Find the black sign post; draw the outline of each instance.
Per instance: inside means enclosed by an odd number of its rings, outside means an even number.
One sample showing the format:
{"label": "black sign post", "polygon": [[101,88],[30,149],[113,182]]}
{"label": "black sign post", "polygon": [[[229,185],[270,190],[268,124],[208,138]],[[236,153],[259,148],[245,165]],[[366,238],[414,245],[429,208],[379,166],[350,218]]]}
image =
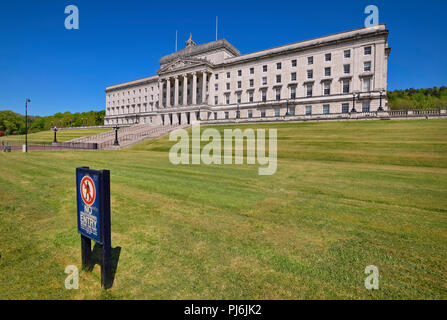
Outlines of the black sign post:
{"label": "black sign post", "polygon": [[92,262],[92,258],[91,239],[102,246],[101,281],[101,285],[106,289],[110,288],[112,283],[111,231],[110,206],[110,170],[93,170],[86,167],[77,167],[76,172],[77,204],[77,214],[78,230],[81,235],[81,246],[82,266],[86,269],[90,269]]}

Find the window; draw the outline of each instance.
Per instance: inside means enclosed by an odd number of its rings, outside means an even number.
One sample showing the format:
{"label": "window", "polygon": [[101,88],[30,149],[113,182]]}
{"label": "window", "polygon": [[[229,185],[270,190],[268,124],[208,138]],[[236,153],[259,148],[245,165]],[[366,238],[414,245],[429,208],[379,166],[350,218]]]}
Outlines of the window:
{"label": "window", "polygon": [[280,109],[279,108],[275,108],[275,117],[279,117],[280,115]]}
{"label": "window", "polygon": [[230,83],[226,83],[226,89],[229,90],[230,90]]}
{"label": "window", "polygon": [[241,88],[242,84],[242,82],[240,81],[237,82],[237,87],[240,88]]}
{"label": "window", "polygon": [[263,77],[262,80],[262,85],[267,85],[267,77]]}
{"label": "window", "polygon": [[278,100],[278,102],[281,98],[281,90],[282,89],[278,88],[276,90],[276,100]]}
{"label": "window", "polygon": [[343,80],[343,88],[342,92],[345,93],[349,93],[350,91],[350,81],[348,80]]}
{"label": "window", "polygon": [[248,118],[252,118],[253,114],[252,115],[252,110],[248,110]]}
{"label": "window", "polygon": [[254,86],[254,79],[250,79],[249,82],[249,86],[252,87]]}
{"label": "window", "polygon": [[266,115],[266,111],[265,110],[261,110],[261,116],[263,119]]}
{"label": "window", "polygon": [[215,84],[215,91],[218,91],[218,84]]}
{"label": "window", "polygon": [[226,96],[226,104],[230,104],[230,96],[228,93]]}
{"label": "window", "polygon": [[305,109],[306,115],[311,115],[312,113],[312,106],[306,106]]}
{"label": "window", "polygon": [[254,96],[253,91],[250,91],[249,94],[249,102],[253,102],[254,98],[253,100]]}
{"label": "window", "polygon": [[363,90],[364,92],[368,92],[371,91],[371,78],[364,78],[363,81]]}
{"label": "window", "polygon": [[307,77],[308,79],[312,79],[313,77],[313,70],[307,70]]}
{"label": "window", "polygon": [[344,74],[349,74],[350,72],[350,64],[346,64],[343,66]]}
{"label": "window", "polygon": [[229,112],[225,112],[225,119],[229,119]]}
{"label": "window", "polygon": [[281,75],[276,75],[276,83],[281,83]]}
{"label": "window", "polygon": [[238,76],[242,76],[242,70],[238,70]]}
{"label": "window", "polygon": [[217,112],[214,112],[214,118],[216,121],[217,117]]}
{"label": "window", "polygon": [[329,114],[329,111],[330,107],[327,103],[326,105],[323,105],[323,114]]}
{"label": "window", "polygon": [[313,87],[312,84],[307,84],[306,87],[306,96],[308,97],[312,97],[313,92],[311,91],[313,91]]}
{"label": "window", "polygon": [[344,58],[350,58],[351,56],[351,50],[344,50]]}
{"label": "window", "polygon": [[326,76],[331,76],[331,68],[330,67],[326,67],[324,70],[325,77]]}
{"label": "window", "polygon": [[295,114],[295,107],[293,106],[294,107],[290,107],[289,110],[289,115],[294,116]]}
{"label": "window", "polygon": [[296,81],[297,77],[296,79],[296,72],[292,72],[294,73],[291,73],[291,81]]}
{"label": "window", "polygon": [[342,113],[348,113],[349,111],[349,104],[347,103],[343,103],[342,106]]}
{"label": "window", "polygon": [[262,90],[262,101],[265,102],[266,102],[267,98],[267,96],[266,92],[267,94],[266,90]]}
{"label": "window", "polygon": [[309,57],[308,58],[308,65],[312,65],[313,63],[313,56]]}
{"label": "window", "polygon": [[263,72],[267,72],[267,65],[264,65],[263,68]]}
{"label": "window", "polygon": [[217,105],[218,105],[218,96],[215,96],[214,99],[214,104]]}
{"label": "window", "polygon": [[220,75],[216,74],[215,75],[215,80],[218,80],[218,76]]}
{"label": "window", "polygon": [[295,59],[293,60],[291,60],[291,65],[292,67],[296,67],[297,65],[297,60]]}
{"label": "window", "polygon": [[254,74],[254,69],[252,66],[250,69],[250,74]]}
{"label": "window", "polygon": [[290,88],[290,98],[292,99],[296,99],[296,86],[295,88],[294,86]]}
{"label": "window", "polygon": [[325,82],[324,85],[324,95],[330,95],[330,82]]}
{"label": "window", "polygon": [[230,78],[230,72],[227,72],[226,76],[227,74],[227,78]]}
{"label": "window", "polygon": [[237,96],[237,103],[241,103],[241,93],[238,93]]}
{"label": "window", "polygon": [[280,62],[276,64],[277,68],[277,70],[279,70],[283,67],[282,66],[281,62]]}
{"label": "window", "polygon": [[364,63],[364,71],[366,72],[370,72],[371,70],[371,61],[367,61],[365,62]]}
{"label": "window", "polygon": [[239,119],[240,117],[240,112],[238,109],[236,112],[236,118]]}
{"label": "window", "polygon": [[325,61],[331,61],[331,53],[326,53],[325,56]]}
{"label": "window", "polygon": [[362,112],[370,112],[370,102],[368,101],[364,102],[362,104]]}
{"label": "window", "polygon": [[371,55],[371,46],[366,46],[368,47],[364,47],[364,55]]}

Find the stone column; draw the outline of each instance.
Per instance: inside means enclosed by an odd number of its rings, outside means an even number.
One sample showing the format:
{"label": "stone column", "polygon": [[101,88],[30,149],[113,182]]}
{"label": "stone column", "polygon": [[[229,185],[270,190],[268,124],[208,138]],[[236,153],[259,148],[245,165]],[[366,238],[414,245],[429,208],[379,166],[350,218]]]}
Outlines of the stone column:
{"label": "stone column", "polygon": [[163,84],[162,80],[160,80],[158,81],[159,89],[159,108],[162,108],[163,106]]}
{"label": "stone column", "polygon": [[195,71],[193,74],[192,92],[192,105],[196,105],[197,103],[197,75]]}
{"label": "stone column", "polygon": [[206,91],[207,75],[206,71],[205,70],[202,74],[202,104],[207,104]]}
{"label": "stone column", "polygon": [[187,106],[187,87],[188,79],[187,74],[184,74],[183,77],[183,106]]}
{"label": "stone column", "polygon": [[168,108],[171,107],[170,98],[170,79],[169,77],[166,81],[167,88],[166,91],[166,105]]}
{"label": "stone column", "polygon": [[178,107],[179,89],[179,83],[178,76],[175,76],[174,79],[174,107]]}

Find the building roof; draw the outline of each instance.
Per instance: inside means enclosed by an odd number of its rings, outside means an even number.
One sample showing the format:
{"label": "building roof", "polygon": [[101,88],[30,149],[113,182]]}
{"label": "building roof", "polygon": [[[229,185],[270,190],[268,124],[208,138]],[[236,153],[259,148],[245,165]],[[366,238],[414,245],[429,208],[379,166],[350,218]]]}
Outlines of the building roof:
{"label": "building roof", "polygon": [[189,45],[183,49],[162,57],[159,61],[160,65],[168,63],[178,58],[182,58],[189,57],[220,49],[225,49],[231,53],[236,56],[240,56],[240,51],[232,45],[225,39],[221,39],[216,41],[195,45]]}

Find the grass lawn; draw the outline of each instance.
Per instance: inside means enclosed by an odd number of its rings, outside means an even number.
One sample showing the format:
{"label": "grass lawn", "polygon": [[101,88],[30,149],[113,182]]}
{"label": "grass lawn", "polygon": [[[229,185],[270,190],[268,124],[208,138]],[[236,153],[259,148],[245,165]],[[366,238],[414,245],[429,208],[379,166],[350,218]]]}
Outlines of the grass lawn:
{"label": "grass lawn", "polygon": [[[61,130],[57,132],[57,138],[58,142],[62,142],[85,136],[89,136],[108,131],[112,129],[98,129],[81,129]],[[53,142],[54,134],[51,130],[48,130],[39,132],[28,134],[28,144],[50,144]],[[17,145],[25,143],[25,135],[14,135],[8,136],[0,137],[0,145],[2,141],[8,142],[9,145]]]}
{"label": "grass lawn", "polygon": [[[274,176],[258,176],[258,165],[172,165],[167,157],[171,143],[167,137],[142,143],[129,149],[116,151],[47,151],[0,153],[0,299],[84,299],[352,299],[447,299],[447,120],[410,120],[406,121],[376,121],[267,124],[255,127],[278,129],[278,170]],[[113,288],[104,292],[100,287],[100,268],[97,264],[92,272],[80,271],[80,290],[66,290],[64,285],[66,265],[81,266],[80,239],[76,226],[75,169],[78,165],[111,170],[112,246],[120,253]],[[368,264],[378,266],[380,274],[380,290],[367,291],[364,286],[365,268]],[[216,126],[221,131],[232,126]]]}

